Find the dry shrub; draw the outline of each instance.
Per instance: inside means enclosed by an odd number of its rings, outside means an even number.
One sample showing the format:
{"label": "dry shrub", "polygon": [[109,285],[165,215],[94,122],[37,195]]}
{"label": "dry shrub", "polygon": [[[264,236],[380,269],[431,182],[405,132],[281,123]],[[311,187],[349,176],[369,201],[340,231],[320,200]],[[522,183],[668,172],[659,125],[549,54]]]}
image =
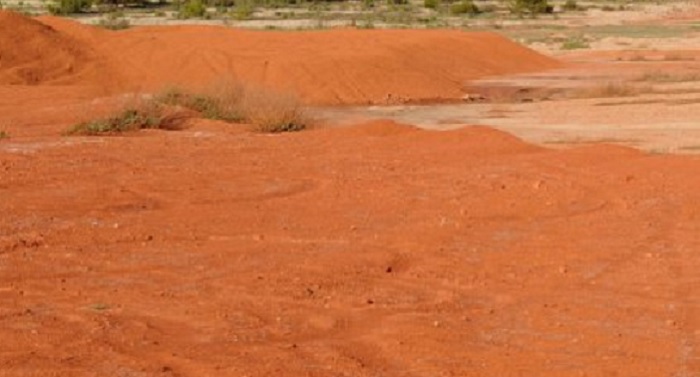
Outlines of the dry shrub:
{"label": "dry shrub", "polygon": [[220,82],[215,84],[194,92],[177,87],[168,88],[156,97],[157,101],[172,106],[180,106],[198,112],[203,118],[210,119],[221,120],[231,122],[237,122],[243,120],[240,110],[240,102],[244,95],[245,90],[243,86],[237,83],[225,82]]}
{"label": "dry shrub", "polygon": [[197,91],[192,91],[173,86],[154,96],[138,96],[124,103],[115,113],[112,106],[109,112],[100,116],[92,116],[89,121],[81,122],[66,132],[72,135],[90,135],[113,134],[144,129],[180,129],[186,120],[196,114],[202,117],[230,122],[251,123],[256,131],[273,133],[299,131],[307,127],[308,121],[303,108],[297,97],[269,89],[224,81]]}
{"label": "dry shrub", "polygon": [[231,122],[243,122],[252,124],[257,131],[270,133],[299,131],[305,129],[308,122],[301,104],[296,96],[266,88],[225,81],[204,88],[194,92],[175,87],[168,89],[156,97],[158,101],[173,106],[179,106],[198,112],[203,118],[221,120]]}
{"label": "dry shrub", "polygon": [[245,92],[240,105],[240,110],[244,117],[245,121],[253,125],[257,131],[272,133],[299,131],[307,128],[308,120],[299,99],[293,95],[278,92],[263,88],[248,88]]}

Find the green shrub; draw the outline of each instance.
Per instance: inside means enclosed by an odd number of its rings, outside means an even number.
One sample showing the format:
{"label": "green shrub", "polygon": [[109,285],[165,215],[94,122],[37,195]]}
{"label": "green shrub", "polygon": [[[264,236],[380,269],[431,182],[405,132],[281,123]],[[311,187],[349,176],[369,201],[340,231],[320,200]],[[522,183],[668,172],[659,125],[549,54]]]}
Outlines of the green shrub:
{"label": "green shrub", "polygon": [[450,6],[450,13],[457,15],[466,14],[475,15],[479,13],[479,8],[474,4],[473,0],[462,0],[462,1],[455,3]]}
{"label": "green shrub", "polygon": [[427,8],[432,9],[436,9],[438,8],[440,4],[440,0],[424,0],[424,7]]}
{"label": "green shrub", "polygon": [[51,14],[58,15],[65,15],[84,12],[90,9],[93,4],[92,0],[57,0],[57,2],[48,5],[48,9]]}
{"label": "green shrub", "polygon": [[206,6],[203,0],[189,0],[180,7],[179,17],[184,19],[193,18],[200,18],[205,16],[206,12]]}
{"label": "green shrub", "polygon": [[509,8],[511,12],[517,14],[528,13],[532,15],[543,13],[553,13],[553,7],[549,5],[548,0],[510,0]]}
{"label": "green shrub", "polygon": [[0,139],[5,139],[9,138],[9,133],[5,132],[7,131],[1,130],[0,131]]}
{"label": "green shrub", "polygon": [[580,9],[578,4],[576,0],[565,0],[567,1],[563,4],[562,9],[569,11],[575,11]]}
{"label": "green shrub", "polygon": [[233,17],[238,20],[247,20],[253,15],[254,11],[254,3],[247,1],[240,1],[235,7],[233,11]]}
{"label": "green shrub", "polygon": [[178,114],[170,112],[162,105],[152,100],[148,100],[127,104],[117,111],[116,114],[93,120],[85,121],[74,126],[65,133],[69,135],[113,135],[131,131],[135,131],[145,129],[158,129],[173,130],[180,129],[185,118]]}

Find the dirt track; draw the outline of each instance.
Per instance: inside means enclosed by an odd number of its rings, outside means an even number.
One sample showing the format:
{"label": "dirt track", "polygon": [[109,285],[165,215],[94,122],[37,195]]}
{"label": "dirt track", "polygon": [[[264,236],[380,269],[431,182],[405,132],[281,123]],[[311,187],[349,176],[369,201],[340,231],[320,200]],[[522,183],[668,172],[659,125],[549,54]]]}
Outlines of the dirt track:
{"label": "dirt track", "polygon": [[500,131],[478,126],[444,132],[427,131],[385,121],[281,135],[253,134],[243,126],[196,119],[184,131],[147,131],[120,137],[58,137],[77,116],[76,110],[99,105],[98,90],[81,86],[0,86],[0,115],[12,137],[0,142],[0,376],[614,376],[692,376],[699,372],[697,283],[700,198],[697,176],[700,158],[652,154],[606,145],[556,151],[531,145]]}

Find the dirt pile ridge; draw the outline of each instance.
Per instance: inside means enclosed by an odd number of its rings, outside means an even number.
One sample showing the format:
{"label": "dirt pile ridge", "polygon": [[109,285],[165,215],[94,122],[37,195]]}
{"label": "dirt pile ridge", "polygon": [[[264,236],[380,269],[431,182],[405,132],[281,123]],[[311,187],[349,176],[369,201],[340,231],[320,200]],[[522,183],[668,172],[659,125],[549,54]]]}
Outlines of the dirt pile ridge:
{"label": "dirt pile ridge", "polygon": [[489,127],[483,126],[465,126],[463,128],[446,132],[438,132],[421,129],[419,133],[414,133],[407,138],[406,145],[407,148],[420,148],[427,143],[441,146],[447,154],[453,157],[466,156],[475,156],[494,157],[513,154],[524,154],[541,151],[542,148],[526,142],[506,132]]}
{"label": "dirt pile ridge", "polygon": [[63,35],[69,36],[83,43],[89,44],[92,48],[94,44],[100,44],[102,38],[113,32],[107,29],[106,29],[84,24],[68,18],[53,16],[40,16],[35,18],[35,20],[52,28]]}
{"label": "dirt pile ridge", "polygon": [[124,32],[110,34],[109,48],[116,53],[112,59],[125,69],[124,74],[147,89],[152,89],[173,83],[200,85],[228,77],[298,93],[309,104],[330,104],[392,103],[415,100],[435,100],[460,98],[465,81],[486,76],[527,72],[556,67],[559,63],[495,34],[437,30],[361,30],[347,29],[326,31],[290,32],[249,31],[214,27],[138,27]]}
{"label": "dirt pile ridge", "polygon": [[91,52],[89,48],[71,37],[59,32],[50,26],[15,13],[6,11],[0,11],[0,84],[21,85],[52,84],[80,84],[89,82],[94,78],[95,68],[95,56]]}
{"label": "dirt pile ridge", "polygon": [[560,63],[492,33],[472,33],[442,30],[362,30],[348,29],[324,31],[287,32],[253,31],[211,26],[139,27],[119,32],[112,32],[54,17],[29,18],[4,11],[0,16],[0,84],[64,83],[97,85],[124,91],[156,91],[172,85],[200,87],[222,80],[236,80],[296,93],[307,103],[329,105],[379,103],[379,104],[452,99],[461,98],[466,81],[487,76],[528,72],[557,67]]}

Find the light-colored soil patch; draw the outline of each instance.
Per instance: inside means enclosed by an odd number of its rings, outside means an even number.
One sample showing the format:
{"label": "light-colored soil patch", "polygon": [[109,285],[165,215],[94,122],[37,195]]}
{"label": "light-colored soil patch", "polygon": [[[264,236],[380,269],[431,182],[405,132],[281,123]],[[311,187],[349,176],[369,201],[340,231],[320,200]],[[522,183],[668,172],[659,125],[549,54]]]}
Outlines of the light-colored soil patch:
{"label": "light-colored soil patch", "polygon": [[[700,113],[700,90],[697,86],[697,78],[700,71],[700,60],[675,60],[635,61],[617,60],[630,53],[603,54],[593,51],[588,53],[582,52],[572,59],[574,66],[533,75],[507,77],[471,82],[467,85],[478,100],[466,103],[429,106],[408,106],[320,109],[319,116],[347,123],[355,122],[359,119],[394,119],[402,123],[415,124],[428,129],[444,130],[457,128],[467,124],[489,125],[514,134],[531,142],[552,146],[561,146],[600,141],[635,147],[650,151],[689,153],[696,151],[692,146],[700,143],[700,127],[694,115]],[[694,58],[696,53],[676,52]]]}

